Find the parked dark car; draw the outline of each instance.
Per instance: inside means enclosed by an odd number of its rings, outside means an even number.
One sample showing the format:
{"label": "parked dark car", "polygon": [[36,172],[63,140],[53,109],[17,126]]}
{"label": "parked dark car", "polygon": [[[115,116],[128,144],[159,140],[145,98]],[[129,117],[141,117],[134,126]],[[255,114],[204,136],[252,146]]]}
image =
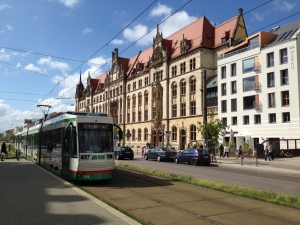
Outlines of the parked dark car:
{"label": "parked dark car", "polygon": [[120,146],[114,148],[115,158],[115,159],[120,160],[118,159],[123,159],[128,158],[132,160],[134,158],[134,154],[133,150],[129,147],[118,147]]}
{"label": "parked dark car", "polygon": [[194,166],[201,164],[210,165],[210,162],[211,160],[209,152],[207,150],[201,149],[189,148],[176,155],[174,159],[176,163],[186,163],[196,165]]}
{"label": "parked dark car", "polygon": [[156,159],[157,161],[161,161],[165,160],[174,161],[174,158],[177,153],[170,148],[164,147],[155,147],[153,148],[152,148],[145,153],[145,158],[146,160],[151,159]]}

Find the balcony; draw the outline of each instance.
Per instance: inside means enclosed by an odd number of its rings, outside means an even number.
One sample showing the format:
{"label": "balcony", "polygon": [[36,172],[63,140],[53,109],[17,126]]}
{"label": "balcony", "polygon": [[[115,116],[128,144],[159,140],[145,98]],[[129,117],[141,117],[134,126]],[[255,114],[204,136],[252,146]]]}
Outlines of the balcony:
{"label": "balcony", "polygon": [[255,87],[254,87],[256,91],[261,90],[261,86],[260,82],[255,82],[254,86],[255,84]]}
{"label": "balcony", "polygon": [[257,110],[260,110],[262,107],[262,105],[260,101],[254,101],[253,104],[253,108]]}
{"label": "balcony", "polygon": [[253,71],[257,71],[255,72],[260,71],[260,63],[259,62],[255,62],[253,65]]}
{"label": "balcony", "polygon": [[241,53],[254,49],[259,47],[259,43],[255,43],[257,44],[254,44],[245,48],[237,50],[233,52],[219,56],[218,59],[219,60],[227,58]]}

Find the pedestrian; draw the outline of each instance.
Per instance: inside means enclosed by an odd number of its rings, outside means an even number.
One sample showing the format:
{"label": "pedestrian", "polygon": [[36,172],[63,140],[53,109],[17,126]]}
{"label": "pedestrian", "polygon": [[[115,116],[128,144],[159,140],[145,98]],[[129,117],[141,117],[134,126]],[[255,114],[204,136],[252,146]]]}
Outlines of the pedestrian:
{"label": "pedestrian", "polygon": [[224,154],[223,156],[224,152],[224,147],[221,143],[219,148],[220,154],[220,158],[223,157],[224,159]]}
{"label": "pedestrian", "polygon": [[226,145],[225,144],[224,151],[225,152],[223,158],[227,155],[227,158],[229,158],[229,147],[230,146]]}
{"label": "pedestrian", "polygon": [[142,147],[142,158],[144,158],[145,148],[146,147]]}
{"label": "pedestrian", "polygon": [[270,162],[271,160],[269,153],[268,147],[266,145],[265,149],[264,153],[265,151],[265,161],[267,161],[267,158]]}
{"label": "pedestrian", "polygon": [[273,160],[274,160],[274,156],[272,147],[270,144],[268,148],[270,158]]}
{"label": "pedestrian", "polygon": [[236,159],[238,159],[240,156],[243,160],[244,159],[243,156],[242,146],[240,144],[238,151]]}
{"label": "pedestrian", "polygon": [[6,149],[6,145],[5,142],[3,142],[1,148],[1,161],[5,161],[3,159],[4,155],[8,154],[7,153]]}

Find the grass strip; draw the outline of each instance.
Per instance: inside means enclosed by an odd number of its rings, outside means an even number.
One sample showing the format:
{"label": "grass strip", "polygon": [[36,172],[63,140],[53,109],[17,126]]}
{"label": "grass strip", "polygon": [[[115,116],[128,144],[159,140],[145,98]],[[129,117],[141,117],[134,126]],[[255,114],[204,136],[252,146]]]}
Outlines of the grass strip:
{"label": "grass strip", "polygon": [[191,176],[179,175],[172,173],[168,173],[161,171],[153,169],[145,168],[141,168],[124,164],[115,164],[115,168],[123,169],[131,171],[138,172],[145,174],[163,178],[175,181],[179,181],[181,182],[199,186],[214,190],[220,191],[240,196],[262,201],[280,205],[298,209],[300,209],[300,197],[285,195],[276,193],[273,191],[264,191],[256,190],[248,188],[241,187],[237,185],[230,185],[218,182],[207,180],[201,179],[197,179]]}

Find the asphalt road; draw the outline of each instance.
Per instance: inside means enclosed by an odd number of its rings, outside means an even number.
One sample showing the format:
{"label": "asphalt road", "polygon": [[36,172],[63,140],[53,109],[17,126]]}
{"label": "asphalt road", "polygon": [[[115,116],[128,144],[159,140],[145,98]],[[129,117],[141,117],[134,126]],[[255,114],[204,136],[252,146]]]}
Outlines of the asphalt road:
{"label": "asphalt road", "polygon": [[139,167],[155,169],[166,172],[184,175],[192,176],[196,178],[210,180],[223,183],[245,187],[253,189],[271,191],[278,193],[291,195],[296,196],[300,196],[300,186],[299,177],[287,176],[286,175],[272,174],[256,171],[247,171],[232,169],[234,168],[223,167],[217,164],[211,164],[211,166],[194,166],[186,164],[177,164],[173,162],[158,162],[154,160],[145,160],[136,156],[134,160],[119,160],[115,162]]}

